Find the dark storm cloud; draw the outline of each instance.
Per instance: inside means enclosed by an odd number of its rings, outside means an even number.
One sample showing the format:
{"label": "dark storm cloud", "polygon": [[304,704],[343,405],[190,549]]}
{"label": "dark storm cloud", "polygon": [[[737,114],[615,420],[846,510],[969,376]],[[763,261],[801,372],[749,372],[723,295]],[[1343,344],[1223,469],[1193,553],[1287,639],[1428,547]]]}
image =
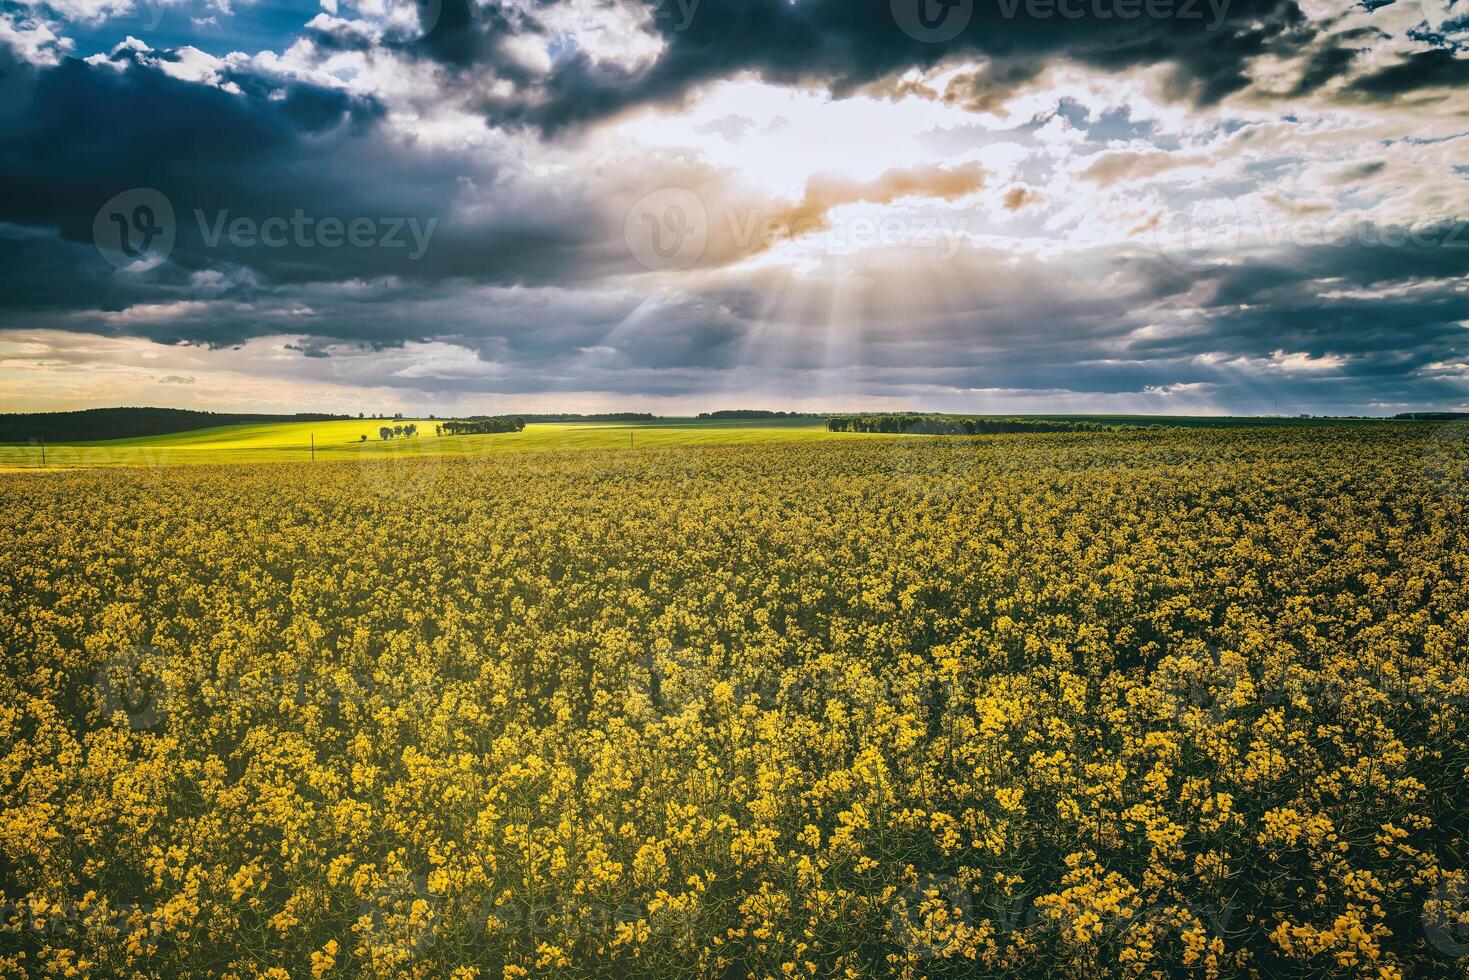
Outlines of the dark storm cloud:
{"label": "dark storm cloud", "polygon": [[7,44],[0,43],[0,127],[8,128],[22,118],[30,86],[34,79],[36,69]]}
{"label": "dark storm cloud", "polygon": [[1366,235],[1349,243],[1290,248],[1216,269],[1179,268],[1156,256],[1123,256],[1106,275],[1096,269],[1085,281],[1116,281],[1120,272],[1132,286],[1104,294],[1064,286],[1068,269],[1016,269],[1012,288],[953,308],[928,310],[922,330],[856,329],[850,362],[887,384],[944,385],[962,389],[1056,389],[1101,395],[1180,385],[1255,385],[1306,405],[1357,409],[1377,399],[1462,398],[1451,383],[1424,379],[1429,365],[1469,358],[1469,294],[1459,288],[1469,275],[1469,228],[1458,247],[1454,225],[1423,229],[1419,244]]}
{"label": "dark storm cloud", "polygon": [[[68,59],[53,68],[30,69],[16,86],[24,102],[13,124],[0,133],[0,223],[55,231],[64,242],[90,244],[98,209],[116,194],[135,188],[156,188],[173,207],[177,237],[167,265],[122,284],[110,283],[110,269],[92,249],[69,251],[76,290],[44,289],[10,267],[16,291],[6,293],[10,304],[31,305],[119,290],[133,295],[149,285],[165,292],[178,277],[209,269],[247,269],[263,285],[391,276],[430,281],[454,279],[506,283],[575,279],[597,261],[602,223],[575,194],[511,192],[498,199],[498,168],[491,157],[427,151],[385,132],[380,104],[341,92],[225,68],[219,81],[238,91],[173,78],[126,49],[115,56],[122,70]],[[372,223],[359,240],[346,240],[345,227],[358,218]],[[330,239],[315,234],[327,218],[345,226]],[[467,182],[490,189],[466,202]],[[268,242],[260,228],[271,219],[277,224]],[[63,261],[53,249],[41,263]]]}
{"label": "dark storm cloud", "polygon": [[[1317,246],[1214,270],[1177,270],[1157,256],[1124,256],[1077,279],[1075,266],[1096,256],[1014,266],[1002,280],[974,274],[971,292],[933,297],[926,306],[897,312],[877,302],[862,315],[836,325],[837,348],[819,307],[804,319],[763,320],[761,301],[777,283],[748,278],[698,296],[651,298],[632,292],[569,290],[452,290],[406,284],[359,292],[310,282],[278,290],[247,307],[212,306],[202,314],[216,335],[239,338],[284,331],[299,335],[292,347],[310,358],[352,350],[404,351],[404,340],[436,340],[471,350],[495,370],[480,375],[366,374],[364,382],[406,389],[515,395],[558,390],[678,396],[717,390],[742,368],[775,385],[771,395],[800,391],[834,372],[867,393],[926,399],[943,390],[1057,390],[1098,397],[1172,386],[1207,386],[1200,391],[1261,390],[1310,410],[1357,410],[1375,399],[1415,401],[1452,396],[1452,384],[1422,378],[1430,364],[1464,358],[1469,296],[1453,288],[1469,267],[1463,252],[1437,258],[1407,249]],[[120,321],[87,314],[71,321],[85,332],[141,335],[165,342],[181,338],[179,322]],[[1086,283],[1125,282],[1127,287],[1101,291]],[[309,316],[282,319],[293,307],[310,307]],[[1280,361],[1281,351],[1305,362]]]}
{"label": "dark storm cloud", "polygon": [[[1461,360],[1469,355],[1469,295],[1458,287],[1469,275],[1469,229],[1460,224],[1421,228],[1418,242],[1404,241],[1392,230],[1375,230],[1338,243],[1283,249],[1267,257],[1252,258],[1215,270],[1177,270],[1159,262],[1149,265],[1147,283],[1137,298],[1143,316],[1179,307],[1184,299],[1197,304],[1198,328],[1129,337],[1125,354],[1150,375],[1162,371],[1175,382],[1203,381],[1217,375],[1200,356],[1223,352],[1242,362],[1267,362],[1277,350],[1317,358],[1342,358],[1344,363],[1330,370],[1292,374],[1282,366],[1281,390],[1312,393],[1311,401],[1361,402],[1365,394],[1395,392],[1407,400],[1427,394],[1419,375],[1434,362]],[[1343,386],[1339,392],[1316,390],[1332,382]],[[1455,397],[1451,386],[1441,386],[1440,397]],[[1105,377],[1105,371],[1087,371],[1093,379]]]}
{"label": "dark storm cloud", "polygon": [[[214,87],[175,80],[159,69],[131,63],[121,71],[67,59],[55,68],[38,70],[28,86],[28,103],[20,121],[0,135],[0,175],[7,192],[0,201],[0,219],[27,225],[57,225],[67,240],[89,240],[97,208],[111,195],[133,186],[154,186],[209,207],[224,204],[229,193],[269,198],[272,173],[288,167],[307,174],[325,160],[309,158],[312,137],[352,140],[370,130],[381,111],[374,103],[307,86],[285,86],[282,99],[268,98],[274,87],[244,74],[234,80],[246,91],[243,99]],[[334,175],[322,173],[297,193],[327,190]],[[263,169],[259,177],[241,179],[257,167]]]}
{"label": "dark storm cloud", "polygon": [[98,260],[97,254],[90,246],[61,242],[47,232],[0,225],[0,296],[4,297],[0,309],[19,311],[23,310],[32,316],[78,308],[101,307],[107,302],[111,267]]}
{"label": "dark storm cloud", "polygon": [[[681,394],[708,388],[713,378],[737,366],[734,354],[751,327],[716,297],[651,299],[627,293],[585,293],[546,289],[437,294],[427,291],[395,298],[393,308],[408,320],[435,324],[434,340],[473,351],[486,366],[485,370],[398,373],[392,369],[378,375],[370,363],[362,383],[441,392],[479,392],[512,395],[543,392],[599,390],[632,394]],[[285,346],[311,358],[332,357],[362,367],[361,351],[394,351],[411,360],[404,344],[367,344],[344,339],[383,317],[381,305],[366,304],[349,309],[321,304],[321,311],[295,326],[311,333]],[[313,287],[308,287],[296,297],[309,303]]]}
{"label": "dark storm cloud", "polygon": [[290,343],[283,345],[283,349],[297,351],[307,358],[320,359],[329,358],[331,355],[325,348],[311,344],[299,344]]}
{"label": "dark storm cloud", "polygon": [[404,50],[427,55],[444,63],[460,67],[469,67],[490,61],[494,63],[498,74],[513,81],[523,80],[527,77],[503,51],[503,41],[509,37],[541,31],[536,21],[511,8],[495,3],[471,6],[473,0],[419,0],[419,22],[430,26],[422,38],[404,45]]}
{"label": "dark storm cloud", "polygon": [[[747,370],[781,398],[834,374],[868,392],[924,399],[924,391],[1026,389],[1105,395],[1181,386],[1217,391],[1244,378],[1320,407],[1452,396],[1450,383],[1423,379],[1433,365],[1464,360],[1469,296],[1453,286],[1469,274],[1469,230],[1451,225],[1392,246],[1352,240],[1244,257],[1217,270],[1181,268],[1115,246],[1052,263],[995,249],[911,277],[885,255],[843,257],[850,274],[834,285],[795,271],[706,262],[672,289],[670,277],[618,280],[630,268],[615,197],[587,191],[575,167],[556,180],[531,181],[526,163],[491,139],[473,152],[427,148],[390,125],[380,102],[222,62],[211,85],[169,77],[160,63],[185,67],[178,54],[122,48],[111,65],[30,66],[0,44],[0,329],[37,328],[229,348],[259,337],[289,337],[294,364],[333,369],[366,351],[411,361],[415,344],[438,342],[473,352],[444,368],[398,371],[357,356],[361,383],[419,390],[508,393],[603,391],[637,396],[705,393]],[[645,68],[621,68],[579,50],[522,11],[425,0],[426,36],[381,43],[447,66],[456,98],[471,98],[491,119],[554,133],[643,104],[678,103],[701,83],[750,71],[774,83],[881,91],[901,70],[964,54],[991,59],[955,76],[942,98],[954,105],[989,110],[1060,58],[1108,69],[1171,64],[1176,96],[1207,104],[1243,87],[1251,60],[1264,54],[1305,55],[1299,95],[1353,71],[1364,32],[1313,38],[1292,0],[1234,0],[1217,32],[1201,21],[1128,20],[1001,18],[990,0],[952,41],[926,45],[896,28],[888,1],[705,0],[690,19],[654,17],[667,47]],[[419,259],[388,248],[244,244],[209,230],[291,216],[300,210],[313,218],[411,218],[434,231]],[[177,239],[166,263],[116,272],[90,242],[99,206],[133,187],[158,188],[175,208]],[[1360,78],[1356,98],[1388,101],[1425,88],[1462,84],[1464,62],[1431,50]],[[1098,117],[1065,100],[1057,111],[1086,136],[1072,154],[1102,153],[1111,141],[1166,141],[1120,108]],[[935,132],[926,141],[943,155],[1003,141],[1034,151],[1049,115],[1007,131]],[[549,75],[528,68],[506,50],[509,37],[533,33],[555,54]],[[367,51],[378,42],[336,26],[313,31],[321,47]],[[1276,181],[1296,157],[1246,164],[1243,184]],[[1371,182],[1387,165],[1364,154],[1331,179]],[[512,82],[515,94],[489,98],[479,76]],[[698,171],[649,160],[659,181]],[[860,300],[835,313],[832,294],[866,288]],[[749,128],[729,116],[729,140]]]}
{"label": "dark storm cloud", "polygon": [[1246,86],[1249,61],[1266,53],[1287,53],[1310,36],[1295,0],[1235,0],[1223,6],[1218,23],[1207,2],[1189,3],[1187,16],[1098,17],[1084,4],[1081,18],[995,0],[953,6],[947,16],[969,18],[960,31],[939,41],[920,40],[900,27],[890,0],[721,0],[698,5],[687,18],[667,16],[668,0],[647,0],[648,12],[666,47],[646,68],[630,69],[598,60],[583,50],[562,50],[548,76],[514,96],[485,100],[485,110],[494,122],[531,124],[548,131],[593,121],[637,105],[680,102],[697,85],[749,71],[770,82],[789,85],[824,84],[840,95],[912,67],[928,67],[954,56],[983,56],[1001,63],[989,73],[1012,84],[1033,74],[1036,63],[1055,57],[1112,70],[1161,64],[1172,65],[1174,93],[1206,105]]}
{"label": "dark storm cloud", "polygon": [[1469,222],[1457,221],[1410,228],[1364,224],[1327,244],[1286,249],[1268,260],[1255,260],[1229,267],[1214,278],[1213,305],[1224,306],[1277,303],[1288,298],[1296,283],[1320,280],[1337,280],[1362,289],[1418,280],[1459,280],[1469,275]]}
{"label": "dark storm cloud", "polygon": [[1351,35],[1340,35],[1329,40],[1311,54],[1300,79],[1292,94],[1296,96],[1307,95],[1346,73],[1361,52],[1359,48],[1347,46],[1344,42],[1355,40],[1364,41],[1369,32],[1362,31]]}
{"label": "dark storm cloud", "polygon": [[1332,178],[1334,183],[1347,184],[1358,182],[1379,174],[1386,169],[1386,161],[1376,160],[1350,166]]}
{"label": "dark storm cloud", "polygon": [[[1272,398],[1311,411],[1359,411],[1378,401],[1458,400],[1452,380],[1426,377],[1431,365],[1469,357],[1469,296],[1455,287],[1469,271],[1469,251],[1448,245],[1397,246],[1360,243],[1285,249],[1218,269],[1182,269],[1153,254],[1118,255],[1098,266],[1098,255],[1075,255],[1060,263],[1010,264],[1002,281],[982,275],[1000,256],[974,255],[972,276],[963,267],[950,270],[976,284],[968,293],[936,295],[905,310],[886,307],[881,293],[863,297],[863,313],[837,325],[835,346],[823,304],[787,315],[779,327],[760,322],[761,297],[788,293],[796,285],[781,278],[751,279],[704,296],[728,317],[729,348],[739,345],[739,360],[726,360],[724,345],[656,357],[639,356],[615,330],[600,345],[599,360],[586,360],[574,368],[581,377],[598,377],[598,388],[633,393],[649,382],[642,372],[655,368],[660,394],[691,394],[717,387],[728,370],[744,366],[762,377],[794,379],[839,376],[865,393],[920,400],[932,406],[940,391],[1059,391],[1098,397],[1179,388],[1245,399],[1269,392],[1267,400],[1240,404],[1252,411],[1270,411]],[[500,351],[515,364],[528,354],[518,342]],[[1121,281],[1129,286],[1103,291],[1085,285]],[[695,317],[704,310],[696,303],[682,312]],[[662,312],[648,323],[673,322]]]}
{"label": "dark storm cloud", "polygon": [[335,19],[323,23],[309,22],[302,31],[318,48],[328,51],[369,51],[378,47],[388,51],[432,60],[457,68],[491,69],[497,78],[526,83],[532,76],[525,66],[505,52],[505,42],[513,37],[543,34],[541,26],[534,18],[515,8],[497,3],[476,4],[471,0],[417,0],[417,25],[406,29],[397,24],[384,35],[376,35],[364,22]]}
{"label": "dark storm cloud", "polygon": [[751,328],[749,321],[720,295],[647,298],[628,293],[577,294],[560,292],[546,296],[502,295],[495,298],[495,315],[489,324],[474,316],[471,308],[455,311],[453,302],[438,304],[447,323],[443,339],[473,350],[487,360],[515,364],[517,370],[549,375],[568,370],[573,378],[588,370],[707,371],[731,367],[737,346]]}
{"label": "dark storm cloud", "polygon": [[1469,84],[1469,58],[1460,57],[1452,48],[1439,47],[1412,53],[1399,63],[1354,80],[1349,87],[1351,91],[1375,100],[1390,100],[1404,96],[1421,89],[1440,88],[1462,88]]}

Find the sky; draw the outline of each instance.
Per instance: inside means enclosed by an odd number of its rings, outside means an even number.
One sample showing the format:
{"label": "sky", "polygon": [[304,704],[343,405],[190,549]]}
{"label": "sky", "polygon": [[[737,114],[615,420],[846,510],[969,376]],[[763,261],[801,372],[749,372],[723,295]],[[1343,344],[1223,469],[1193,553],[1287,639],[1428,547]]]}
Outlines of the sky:
{"label": "sky", "polygon": [[1386,415],[1408,410],[1469,408],[1469,0],[513,0],[0,0],[0,412],[148,405],[235,411],[473,413],[638,410],[672,415],[719,409]]}

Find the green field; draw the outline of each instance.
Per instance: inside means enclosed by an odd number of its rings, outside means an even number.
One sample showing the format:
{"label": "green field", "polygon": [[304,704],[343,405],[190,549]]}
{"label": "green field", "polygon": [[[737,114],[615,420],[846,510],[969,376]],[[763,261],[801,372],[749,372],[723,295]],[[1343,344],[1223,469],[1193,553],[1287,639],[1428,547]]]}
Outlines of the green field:
{"label": "green field", "polygon": [[[455,455],[548,450],[640,448],[864,438],[900,438],[904,436],[828,432],[823,421],[803,418],[721,420],[685,418],[662,418],[649,422],[545,422],[528,424],[523,432],[449,437],[435,437],[434,427],[441,419],[369,419],[220,426],[166,435],[100,441],[48,444],[45,448],[45,468],[58,470],[101,467],[295,461],[312,458],[313,447],[316,459],[400,459],[417,455]],[[1360,424],[1370,421],[1283,418],[1038,415],[1003,417],[1093,421],[1118,425],[1160,425],[1204,428]],[[34,444],[0,443],[0,470],[41,470],[42,449]],[[417,423],[420,433],[412,439],[379,440],[377,433],[381,425]]]}
{"label": "green field", "polygon": [[1249,428],[1258,427],[1380,424],[1397,420],[1374,417],[1324,417],[1314,416],[1302,417],[1281,415],[1261,416],[1210,416],[1111,414],[1013,414],[995,415],[975,414],[977,418],[1004,418],[1058,421],[1081,421],[1120,426],[1163,426],[1189,428]]}
{"label": "green field", "polygon": [[[803,420],[740,421],[665,419],[649,423],[531,423],[523,432],[465,436],[434,436],[435,420],[413,419],[388,421],[371,419],[322,422],[224,426],[168,435],[95,442],[53,444],[45,446],[45,466],[54,470],[97,467],[296,461],[311,459],[313,436],[316,459],[399,459],[410,455],[471,454],[549,450],[734,444],[767,441],[788,441],[836,438],[819,421]],[[41,447],[27,444],[0,444],[0,469],[41,469]],[[412,439],[379,440],[377,433],[381,426],[414,422],[420,433]]]}

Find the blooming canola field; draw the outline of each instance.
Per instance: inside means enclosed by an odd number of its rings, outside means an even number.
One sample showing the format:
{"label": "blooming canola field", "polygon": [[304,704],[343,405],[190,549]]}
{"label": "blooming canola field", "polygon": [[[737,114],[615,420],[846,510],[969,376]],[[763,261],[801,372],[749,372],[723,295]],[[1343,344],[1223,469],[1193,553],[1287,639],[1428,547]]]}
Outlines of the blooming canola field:
{"label": "blooming canola field", "polygon": [[[733,423],[681,418],[657,423],[576,422],[530,423],[522,432],[450,436],[438,433],[444,419],[375,419],[220,426],[160,436],[52,444],[0,443],[0,473],[11,470],[68,470],[107,467],[150,468],[200,464],[350,460],[366,465],[376,462],[401,463],[424,456],[451,455],[479,456],[488,454],[581,449],[668,448],[774,441],[785,442],[833,438],[821,423],[804,420],[756,420]],[[382,426],[413,424],[418,429],[412,437],[383,440],[378,433]]]}
{"label": "blooming canola field", "polygon": [[4,473],[0,527],[0,973],[67,976],[394,977],[845,977],[1454,976],[1469,964],[1469,446],[1445,426],[1386,424],[921,438],[857,436],[819,440]]}

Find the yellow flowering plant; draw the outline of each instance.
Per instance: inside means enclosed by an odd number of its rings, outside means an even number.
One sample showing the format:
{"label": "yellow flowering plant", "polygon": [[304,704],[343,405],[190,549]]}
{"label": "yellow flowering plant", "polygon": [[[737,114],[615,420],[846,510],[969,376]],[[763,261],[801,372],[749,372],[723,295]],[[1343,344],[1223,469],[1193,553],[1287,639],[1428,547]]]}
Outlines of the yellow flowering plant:
{"label": "yellow flowering plant", "polygon": [[1423,473],[1431,427],[1364,426],[910,437],[923,465],[893,466],[882,436],[807,443],[533,453],[534,482],[466,455],[437,461],[431,494],[361,493],[358,464],[269,464],[6,475],[0,586],[0,970],[36,975],[265,977],[1447,976],[1469,963],[1466,815],[1469,811],[1469,501]]}

